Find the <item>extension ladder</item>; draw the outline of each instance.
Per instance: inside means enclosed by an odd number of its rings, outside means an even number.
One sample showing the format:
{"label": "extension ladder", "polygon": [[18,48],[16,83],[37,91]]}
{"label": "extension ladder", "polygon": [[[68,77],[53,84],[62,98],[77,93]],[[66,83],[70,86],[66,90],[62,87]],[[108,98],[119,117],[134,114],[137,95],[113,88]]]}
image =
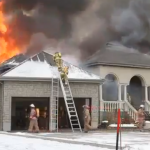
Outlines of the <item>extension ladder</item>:
{"label": "extension ladder", "polygon": [[50,107],[50,115],[51,113],[50,122],[50,131],[57,131],[58,133],[58,109],[59,111],[58,107],[59,91],[59,78],[52,78],[52,85],[51,90],[52,90],[51,94]]}
{"label": "extension ladder", "polygon": [[68,81],[67,80],[67,85],[65,85],[62,81],[61,76],[60,78],[60,83],[62,91],[64,98],[65,103],[67,110],[70,122],[71,128],[72,128],[72,132],[73,132],[77,131],[82,132],[81,126],[79,120],[78,116],[74,102],[74,101],[71,90],[70,86]]}

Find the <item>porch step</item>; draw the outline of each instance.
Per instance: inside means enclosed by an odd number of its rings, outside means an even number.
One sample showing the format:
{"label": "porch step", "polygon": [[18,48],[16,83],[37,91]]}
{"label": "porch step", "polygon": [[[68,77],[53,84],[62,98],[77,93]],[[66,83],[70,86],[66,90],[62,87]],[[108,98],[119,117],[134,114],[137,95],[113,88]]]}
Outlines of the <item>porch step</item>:
{"label": "porch step", "polygon": [[[138,129],[138,127],[134,124],[121,124],[121,129],[125,129],[129,130],[134,129]],[[108,127],[108,129],[117,129],[117,124],[110,124]]]}

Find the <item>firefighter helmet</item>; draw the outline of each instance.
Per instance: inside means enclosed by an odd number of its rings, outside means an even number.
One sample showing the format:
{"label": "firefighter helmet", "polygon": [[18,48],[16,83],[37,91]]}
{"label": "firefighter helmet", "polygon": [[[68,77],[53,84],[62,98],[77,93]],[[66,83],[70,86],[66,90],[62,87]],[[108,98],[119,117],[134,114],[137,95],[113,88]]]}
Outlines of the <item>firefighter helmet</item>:
{"label": "firefighter helmet", "polygon": [[144,108],[144,105],[140,105],[140,108]]}
{"label": "firefighter helmet", "polygon": [[61,57],[61,53],[59,52],[55,52],[55,56]]}

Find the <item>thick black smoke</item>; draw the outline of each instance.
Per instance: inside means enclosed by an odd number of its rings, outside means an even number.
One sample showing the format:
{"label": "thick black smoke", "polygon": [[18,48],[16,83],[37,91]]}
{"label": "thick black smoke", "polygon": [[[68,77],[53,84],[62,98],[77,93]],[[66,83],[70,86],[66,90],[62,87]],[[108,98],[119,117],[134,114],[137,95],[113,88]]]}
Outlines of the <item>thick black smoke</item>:
{"label": "thick black smoke", "polygon": [[97,15],[96,16],[95,18],[99,18],[99,26],[95,31],[94,28],[90,35],[80,42],[79,46],[82,50],[86,52],[85,54],[88,56],[92,54],[103,46],[105,42],[115,41],[119,42],[128,47],[132,47],[137,49],[142,52],[146,53],[146,52],[150,51],[150,0],[100,0],[96,3],[99,3],[99,7],[93,12]]}
{"label": "thick black smoke", "polygon": [[69,44],[69,54],[75,54],[74,51],[81,51],[81,59],[89,56],[99,49],[107,42],[117,41],[128,47],[132,47],[137,49],[142,52],[146,53],[150,51],[150,0],[3,0],[4,3],[3,10],[6,14],[10,14],[13,16],[9,23],[11,30],[8,32],[20,45],[32,43],[28,51],[32,51],[32,49],[42,49],[43,44],[42,40],[38,40],[39,42],[36,41],[36,45],[30,41],[32,35],[36,33],[43,33],[48,39],[52,39],[58,41],[64,39],[65,43],[60,45],[65,45],[67,50],[66,44]]}
{"label": "thick black smoke", "polygon": [[10,32],[9,30],[8,35],[14,38],[18,45],[18,42],[21,46],[22,44],[27,45],[29,42],[32,35],[36,33],[42,33],[48,38],[57,39],[62,39],[70,37],[72,29],[71,21],[72,21],[73,16],[85,10],[88,5],[89,0],[2,0],[3,2],[3,12],[8,15],[12,16],[10,20],[9,21],[9,26]]}

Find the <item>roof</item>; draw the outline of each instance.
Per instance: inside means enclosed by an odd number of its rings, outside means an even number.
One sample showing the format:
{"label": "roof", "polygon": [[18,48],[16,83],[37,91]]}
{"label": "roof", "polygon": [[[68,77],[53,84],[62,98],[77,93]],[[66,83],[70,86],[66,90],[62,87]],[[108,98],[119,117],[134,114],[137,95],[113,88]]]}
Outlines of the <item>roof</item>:
{"label": "roof", "polygon": [[[22,80],[20,81],[26,80],[30,80],[43,81],[50,80],[50,79],[58,77],[58,71],[53,60],[53,55],[43,51],[36,55],[27,58],[27,56],[20,54],[22,55],[18,55],[5,62],[0,66],[0,70],[2,70],[7,66],[9,65],[10,67],[8,70],[1,74],[1,76],[0,80]],[[73,81],[82,81],[89,82],[87,81],[96,82],[100,82],[100,77],[84,70],[73,65],[64,61],[64,64],[68,66],[69,66],[69,73],[68,78]]]}
{"label": "roof", "polygon": [[103,49],[98,51],[93,55],[86,61],[86,65],[89,66],[101,65],[114,66],[132,67],[141,68],[150,68],[150,55],[141,53],[134,49],[130,48],[128,48],[124,46],[114,43],[107,43],[105,47],[103,47]]}

